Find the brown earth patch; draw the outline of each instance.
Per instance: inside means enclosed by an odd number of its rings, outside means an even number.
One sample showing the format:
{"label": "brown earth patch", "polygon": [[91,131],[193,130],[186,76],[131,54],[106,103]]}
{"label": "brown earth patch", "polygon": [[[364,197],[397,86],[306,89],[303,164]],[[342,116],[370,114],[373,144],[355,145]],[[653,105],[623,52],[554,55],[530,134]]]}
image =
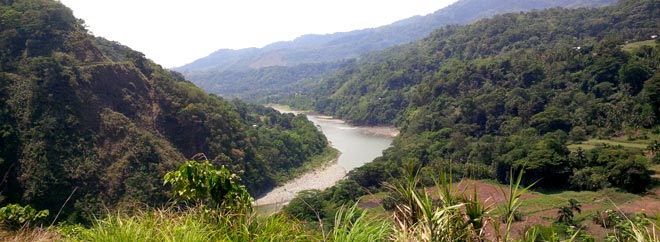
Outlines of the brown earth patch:
{"label": "brown earth patch", "polygon": [[361,202],[357,205],[361,208],[366,209],[377,207],[380,206],[380,201],[378,200],[370,200],[368,201]]}
{"label": "brown earth patch", "polygon": [[643,197],[643,198],[624,204],[620,205],[619,208],[622,211],[627,214],[632,214],[637,213],[641,211],[647,214],[647,215],[654,216],[660,213],[660,200],[652,197]]}
{"label": "brown earth patch", "polygon": [[[480,201],[489,206],[497,206],[506,203],[508,199],[510,193],[508,188],[502,185],[492,184],[480,181],[468,180],[463,180],[455,186],[455,189],[459,191],[464,191],[468,198],[472,198],[474,191],[473,189],[476,187],[477,193],[477,197]],[[536,197],[536,195],[528,193],[522,195],[522,200],[528,199]]]}

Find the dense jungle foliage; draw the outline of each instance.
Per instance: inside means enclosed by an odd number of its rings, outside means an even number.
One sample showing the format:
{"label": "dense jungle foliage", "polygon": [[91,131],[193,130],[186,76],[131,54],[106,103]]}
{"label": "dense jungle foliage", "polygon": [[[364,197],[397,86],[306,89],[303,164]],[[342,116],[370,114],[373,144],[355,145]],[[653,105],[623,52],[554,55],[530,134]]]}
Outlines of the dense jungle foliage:
{"label": "dense jungle foliage", "polygon": [[[449,26],[441,28],[422,41],[371,54],[356,64],[333,73],[316,86],[289,98],[288,103],[300,107],[311,107],[320,112],[364,125],[391,124],[401,127],[402,133],[382,157],[350,172],[348,180],[327,191],[302,195],[308,197],[323,197],[312,201],[340,200],[339,204],[355,199],[365,193],[349,194],[336,192],[364,188],[373,193],[383,191],[382,182],[394,183],[401,178],[401,168],[407,164],[423,167],[422,184],[432,185],[430,177],[442,170],[451,171],[453,176],[480,179],[495,179],[505,183],[510,180],[509,171],[524,169],[523,185],[537,182],[535,188],[550,189],[596,190],[612,187],[635,193],[644,192],[652,182],[650,164],[658,162],[657,142],[660,132],[660,46],[651,36],[660,33],[660,0],[623,0],[615,5],[596,9],[556,9],[501,15],[466,26]],[[622,146],[615,140],[640,141],[637,147]],[[332,208],[336,203],[323,202],[318,209]],[[598,146],[580,144],[591,140],[599,140]]]}
{"label": "dense jungle foliage", "polygon": [[237,174],[252,195],[257,195],[275,186],[277,179],[327,149],[327,140],[306,117],[279,113],[272,109],[236,101],[231,102],[205,92],[183,79],[182,75],[162,68],[139,53],[117,43],[90,35],[84,27],[83,21],[75,18],[70,10],[55,0],[2,0],[0,6],[0,145],[0,204],[14,203],[29,204],[38,209],[64,210],[60,217],[72,221],[83,221],[98,212],[104,212],[121,204],[159,205],[171,198],[162,180],[163,175],[188,157],[203,152],[213,165],[224,165]]}

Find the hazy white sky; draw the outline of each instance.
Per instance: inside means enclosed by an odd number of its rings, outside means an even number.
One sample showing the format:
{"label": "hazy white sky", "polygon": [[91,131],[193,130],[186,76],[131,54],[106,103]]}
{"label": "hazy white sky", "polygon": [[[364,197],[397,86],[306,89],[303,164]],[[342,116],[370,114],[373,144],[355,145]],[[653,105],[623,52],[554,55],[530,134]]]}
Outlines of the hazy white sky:
{"label": "hazy white sky", "polygon": [[275,0],[102,0],[59,0],[74,11],[75,16],[84,20],[93,34],[119,42],[143,53],[149,58],[166,67],[174,67],[184,65],[222,48],[233,49],[252,47],[262,47],[273,42],[290,40],[305,34],[323,34],[348,31],[385,25],[395,21],[416,15],[425,15],[447,6],[457,0]]}

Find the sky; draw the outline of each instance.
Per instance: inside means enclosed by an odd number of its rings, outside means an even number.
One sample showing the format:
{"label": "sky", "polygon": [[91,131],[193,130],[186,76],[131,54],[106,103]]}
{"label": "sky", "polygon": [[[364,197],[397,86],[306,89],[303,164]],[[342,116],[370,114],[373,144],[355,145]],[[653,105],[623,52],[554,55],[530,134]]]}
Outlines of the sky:
{"label": "sky", "polygon": [[261,47],[277,41],[289,41],[305,34],[324,34],[376,27],[417,15],[426,15],[449,5],[457,0],[269,0],[59,0],[73,10],[75,16],[84,20],[89,31],[95,35],[119,42],[145,54],[149,58],[167,68],[180,66],[206,56],[219,49],[237,49],[253,47]]}

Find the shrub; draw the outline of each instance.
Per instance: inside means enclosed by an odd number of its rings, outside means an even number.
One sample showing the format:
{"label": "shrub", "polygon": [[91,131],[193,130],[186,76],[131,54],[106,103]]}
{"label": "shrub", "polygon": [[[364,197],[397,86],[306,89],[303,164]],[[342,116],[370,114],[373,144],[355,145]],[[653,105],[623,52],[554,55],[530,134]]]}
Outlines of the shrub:
{"label": "shrub", "polygon": [[216,171],[207,159],[201,162],[195,161],[186,161],[178,170],[169,172],[164,177],[164,184],[171,184],[176,195],[180,199],[189,200],[203,204],[208,202],[213,207],[220,210],[239,211],[247,211],[251,209],[253,199],[249,194],[245,186],[239,184],[239,178],[236,174],[232,174],[228,169],[223,166]]}
{"label": "shrub", "polygon": [[596,224],[600,225],[601,227],[608,228],[612,228],[618,223],[623,220],[623,215],[617,212],[607,209],[609,210],[600,211],[596,212],[592,217],[592,221]]}
{"label": "shrub", "polygon": [[0,224],[7,228],[11,230],[15,230],[27,225],[31,223],[46,217],[49,215],[49,210],[44,210],[38,211],[29,205],[23,206],[16,204],[10,204],[0,209]]}

